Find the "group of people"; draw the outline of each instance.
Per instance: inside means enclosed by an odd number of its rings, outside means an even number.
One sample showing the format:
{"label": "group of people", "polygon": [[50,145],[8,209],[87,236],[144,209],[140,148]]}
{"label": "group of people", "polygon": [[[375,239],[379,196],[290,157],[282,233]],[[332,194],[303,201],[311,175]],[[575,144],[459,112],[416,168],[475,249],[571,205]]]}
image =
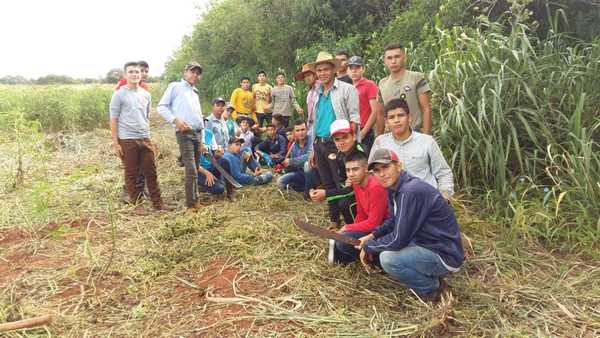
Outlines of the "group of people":
{"label": "group of people", "polygon": [[[430,88],[424,74],[406,69],[406,55],[400,44],[389,44],[383,50],[383,60],[390,74],[376,83],[364,77],[366,68],[363,59],[340,50],[335,56],[321,51],[314,62],[304,64],[294,77],[307,85],[306,111],[297,103],[293,88],[286,84],[285,73],[276,74],[276,86],[269,86],[267,72],[259,71],[254,86],[248,77],[243,77],[228,102],[220,96],[212,100],[212,113],[204,118],[196,86],[204,70],[197,62],[186,64],[181,81],[170,83],[158,104],[158,112],[174,129],[185,174],[184,185],[187,209],[192,211],[202,207],[197,193],[223,194],[232,201],[236,187],[269,183],[277,175],[279,188],[303,192],[305,200],[328,203],[328,228],[359,240],[357,247],[334,240],[329,241],[329,263],[347,263],[358,260],[367,267],[375,265],[410,288],[422,299],[437,300],[444,288],[444,277],[458,270],[464,258],[460,229],[450,204],[454,190],[452,172],[431,132]],[[125,188],[130,201],[135,204],[144,194],[143,179],[154,208],[160,211],[172,210],[162,201],[156,177],[154,150],[149,134],[149,114],[151,98],[142,81],[144,63],[128,62],[124,67],[125,84],[114,93],[110,106],[110,121],[114,149],[124,164]],[[147,211],[138,203],[134,210],[142,215]],[[294,111],[302,118],[291,122]]]}

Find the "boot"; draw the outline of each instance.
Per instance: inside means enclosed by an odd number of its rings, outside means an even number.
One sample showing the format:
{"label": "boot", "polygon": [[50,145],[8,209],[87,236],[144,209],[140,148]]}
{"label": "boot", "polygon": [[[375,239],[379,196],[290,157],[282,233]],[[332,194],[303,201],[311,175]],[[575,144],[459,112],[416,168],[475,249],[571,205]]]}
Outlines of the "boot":
{"label": "boot", "polygon": [[234,187],[229,181],[225,180],[226,197],[229,201],[233,201],[235,192]]}

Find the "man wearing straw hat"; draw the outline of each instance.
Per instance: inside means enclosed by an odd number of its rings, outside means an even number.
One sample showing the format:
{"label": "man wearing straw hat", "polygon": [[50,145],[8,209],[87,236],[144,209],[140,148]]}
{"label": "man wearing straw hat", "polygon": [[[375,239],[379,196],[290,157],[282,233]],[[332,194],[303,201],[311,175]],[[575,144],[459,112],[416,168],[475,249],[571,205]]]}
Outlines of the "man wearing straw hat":
{"label": "man wearing straw hat", "polygon": [[[314,120],[308,127],[314,137],[313,146],[310,157],[311,166],[316,166],[321,178],[323,188],[327,190],[336,188],[336,180],[329,166],[330,161],[336,158],[337,150],[331,135],[331,124],[337,120],[346,120],[350,122],[350,126],[357,140],[361,140],[356,128],[360,123],[358,94],[354,86],[335,79],[336,71],[340,63],[329,53],[321,51],[318,55],[316,61],[311,64],[311,68],[317,76],[321,83],[317,88],[318,96],[314,108]],[[340,214],[335,205],[329,202],[329,217],[332,224],[340,224]]]}

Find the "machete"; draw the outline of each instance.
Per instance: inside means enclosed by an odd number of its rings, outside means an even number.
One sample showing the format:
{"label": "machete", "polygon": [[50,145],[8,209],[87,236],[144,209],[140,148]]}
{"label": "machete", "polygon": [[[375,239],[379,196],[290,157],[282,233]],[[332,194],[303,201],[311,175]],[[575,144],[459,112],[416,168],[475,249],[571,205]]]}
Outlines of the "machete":
{"label": "machete", "polygon": [[208,156],[212,165],[219,171],[224,178],[236,188],[242,188],[242,185],[235,180],[216,160],[213,156]]}
{"label": "machete", "polygon": [[360,241],[352,237],[346,236],[340,233],[326,229],[321,227],[315,226],[298,218],[294,219],[294,224],[301,229],[307,232],[315,235],[322,238],[331,239],[349,244],[355,246],[359,245]]}

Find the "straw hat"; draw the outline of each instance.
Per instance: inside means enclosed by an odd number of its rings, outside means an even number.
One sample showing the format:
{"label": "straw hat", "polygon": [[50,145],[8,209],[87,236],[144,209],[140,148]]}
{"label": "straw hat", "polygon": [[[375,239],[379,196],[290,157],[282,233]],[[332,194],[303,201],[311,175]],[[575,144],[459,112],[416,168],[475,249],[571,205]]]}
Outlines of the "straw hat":
{"label": "straw hat", "polygon": [[303,81],[307,73],[310,72],[314,73],[314,71],[311,67],[310,64],[303,64],[301,68],[295,75],[295,80],[298,81]]}
{"label": "straw hat", "polygon": [[340,61],[334,58],[333,55],[325,51],[320,51],[317,56],[316,61],[310,64],[309,65],[313,71],[314,71],[319,64],[325,63],[329,63],[333,65],[335,70],[336,69],[340,67]]}

